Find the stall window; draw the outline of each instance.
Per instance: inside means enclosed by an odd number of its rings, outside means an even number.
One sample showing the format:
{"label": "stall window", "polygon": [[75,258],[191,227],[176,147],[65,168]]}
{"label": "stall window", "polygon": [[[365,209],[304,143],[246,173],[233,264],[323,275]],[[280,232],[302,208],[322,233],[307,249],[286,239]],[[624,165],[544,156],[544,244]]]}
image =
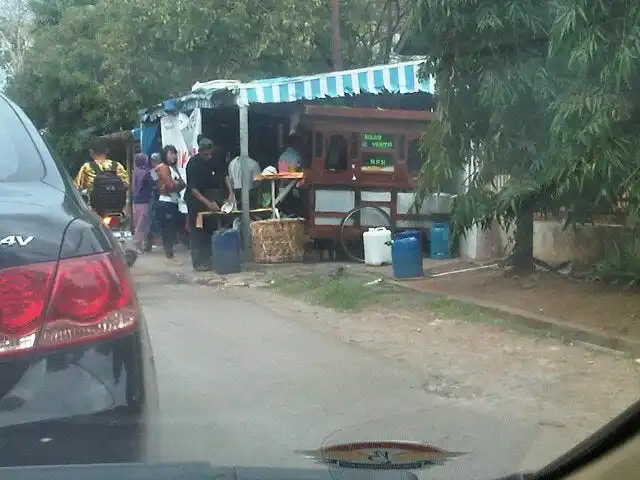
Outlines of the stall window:
{"label": "stall window", "polygon": [[305,129],[299,134],[302,138],[304,147],[302,152],[299,152],[301,156],[301,168],[306,169],[311,168],[312,163],[313,135],[311,131]]}
{"label": "stall window", "polygon": [[403,135],[399,136],[398,147],[398,158],[401,160],[405,160],[405,154],[406,156],[405,147],[405,136]]}
{"label": "stall window", "polygon": [[357,159],[359,155],[359,139],[360,135],[358,133],[354,132],[351,137],[351,158],[353,159]]}
{"label": "stall window", "polygon": [[314,157],[318,158],[323,156],[323,147],[324,137],[322,133],[318,132],[315,133],[314,148]]}
{"label": "stall window", "polygon": [[342,135],[332,135],[329,140],[326,154],[325,169],[335,171],[346,171],[348,167],[348,142]]}
{"label": "stall window", "polygon": [[414,139],[408,142],[407,163],[407,167],[409,174],[418,174],[424,162],[424,152],[421,151],[419,139]]}

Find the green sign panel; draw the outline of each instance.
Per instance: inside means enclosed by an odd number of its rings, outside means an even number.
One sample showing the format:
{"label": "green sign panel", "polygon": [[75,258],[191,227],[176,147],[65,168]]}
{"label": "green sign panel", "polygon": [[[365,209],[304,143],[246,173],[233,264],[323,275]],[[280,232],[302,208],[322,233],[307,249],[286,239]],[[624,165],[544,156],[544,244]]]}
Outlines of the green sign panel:
{"label": "green sign panel", "polygon": [[394,142],[395,138],[394,135],[388,134],[369,133],[361,134],[361,148],[365,149],[382,150],[390,150],[394,149]]}
{"label": "green sign panel", "polygon": [[381,153],[366,153],[362,155],[361,162],[361,169],[366,171],[370,171],[393,172],[394,168],[393,163],[393,155],[389,154]]}

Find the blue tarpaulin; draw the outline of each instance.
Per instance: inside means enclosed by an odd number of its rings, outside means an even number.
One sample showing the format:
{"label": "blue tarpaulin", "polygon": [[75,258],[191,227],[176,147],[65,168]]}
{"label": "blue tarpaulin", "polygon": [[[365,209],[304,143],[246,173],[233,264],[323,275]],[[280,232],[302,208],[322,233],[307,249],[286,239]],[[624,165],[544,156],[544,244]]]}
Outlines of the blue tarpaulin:
{"label": "blue tarpaulin", "polygon": [[140,133],[141,151],[147,155],[151,155],[152,153],[160,151],[161,146],[160,139],[159,130],[159,126],[156,122],[151,124],[145,124],[139,129]]}

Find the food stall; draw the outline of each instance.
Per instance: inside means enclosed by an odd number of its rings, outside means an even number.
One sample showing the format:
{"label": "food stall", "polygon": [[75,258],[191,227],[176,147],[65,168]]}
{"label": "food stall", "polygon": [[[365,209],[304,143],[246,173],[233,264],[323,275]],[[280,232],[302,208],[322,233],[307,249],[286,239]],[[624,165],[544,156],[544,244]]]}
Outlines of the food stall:
{"label": "food stall", "polygon": [[[309,160],[304,170],[304,182],[308,191],[308,214],[306,218],[306,229],[309,236],[316,239],[339,239],[341,235],[341,223],[346,214],[357,206],[366,205],[377,206],[390,217],[394,228],[428,230],[431,215],[447,208],[427,200],[416,214],[411,211],[414,200],[413,188],[424,157],[420,153],[420,139],[428,122],[435,120],[435,112],[334,107],[307,105],[301,118],[301,125],[308,134],[307,143],[310,147],[306,155]],[[386,219],[374,209],[364,209],[346,224],[343,233],[345,239],[359,239],[366,227],[387,226]]]}

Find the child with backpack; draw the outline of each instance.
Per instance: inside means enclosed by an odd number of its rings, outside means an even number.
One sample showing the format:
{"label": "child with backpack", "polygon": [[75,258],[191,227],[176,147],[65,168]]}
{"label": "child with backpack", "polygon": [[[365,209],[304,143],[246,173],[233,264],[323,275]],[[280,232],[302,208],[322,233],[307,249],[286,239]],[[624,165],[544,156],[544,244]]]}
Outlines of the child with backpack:
{"label": "child with backpack", "polygon": [[111,213],[123,211],[126,205],[129,182],[129,176],[124,166],[120,163],[107,158],[108,148],[106,140],[99,138],[93,141],[89,150],[91,160],[82,165],[75,179],[76,188],[87,191],[91,206],[96,213],[101,216]]}

